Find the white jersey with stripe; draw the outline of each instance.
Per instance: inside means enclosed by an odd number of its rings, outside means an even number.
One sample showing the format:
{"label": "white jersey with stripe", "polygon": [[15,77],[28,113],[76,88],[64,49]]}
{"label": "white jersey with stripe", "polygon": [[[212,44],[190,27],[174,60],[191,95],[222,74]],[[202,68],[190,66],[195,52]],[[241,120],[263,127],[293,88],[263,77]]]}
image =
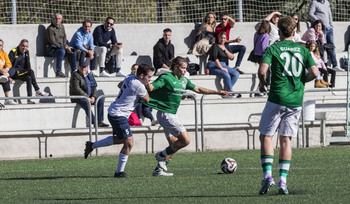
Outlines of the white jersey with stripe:
{"label": "white jersey with stripe", "polygon": [[138,103],[140,99],[146,97],[147,93],[147,91],[145,87],[136,77],[137,76],[132,76],[125,78],[125,79],[118,95],[114,102],[112,103],[108,109],[108,112],[111,116],[118,117],[116,116],[129,118],[130,114],[132,113],[134,109],[136,104]]}

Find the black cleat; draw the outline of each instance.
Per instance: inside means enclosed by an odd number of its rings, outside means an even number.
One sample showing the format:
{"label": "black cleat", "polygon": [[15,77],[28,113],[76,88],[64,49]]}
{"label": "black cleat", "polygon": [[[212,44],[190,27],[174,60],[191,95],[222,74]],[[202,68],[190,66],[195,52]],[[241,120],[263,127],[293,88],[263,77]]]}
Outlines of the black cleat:
{"label": "black cleat", "polygon": [[119,173],[115,173],[114,177],[119,178],[128,178],[129,176],[124,172],[117,172]]}
{"label": "black cleat", "polygon": [[86,160],[88,156],[93,150],[92,146],[93,144],[93,143],[89,141],[87,141],[85,145],[84,156],[84,157]]}

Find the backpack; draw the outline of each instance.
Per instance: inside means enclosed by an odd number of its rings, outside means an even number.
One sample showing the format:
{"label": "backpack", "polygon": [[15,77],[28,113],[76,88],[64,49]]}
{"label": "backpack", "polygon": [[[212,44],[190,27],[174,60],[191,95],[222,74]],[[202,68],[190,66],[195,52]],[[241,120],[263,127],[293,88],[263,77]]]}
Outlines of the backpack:
{"label": "backpack", "polygon": [[347,59],[344,55],[344,57],[340,58],[340,67],[344,69],[347,69],[348,67],[348,57]]}
{"label": "backpack", "polygon": [[189,63],[187,68],[187,72],[191,75],[197,75],[199,70],[200,70],[200,66],[198,64],[194,63]]}
{"label": "backpack", "polygon": [[105,70],[110,74],[115,73],[116,71],[116,55],[111,56],[111,49],[108,49],[108,50],[106,54],[105,66]]}

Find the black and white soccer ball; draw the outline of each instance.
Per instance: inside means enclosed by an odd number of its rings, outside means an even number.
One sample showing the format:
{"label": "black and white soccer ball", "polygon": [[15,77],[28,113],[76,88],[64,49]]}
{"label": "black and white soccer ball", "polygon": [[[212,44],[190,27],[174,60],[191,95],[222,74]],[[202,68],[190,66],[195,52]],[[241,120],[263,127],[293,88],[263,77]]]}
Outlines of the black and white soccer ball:
{"label": "black and white soccer ball", "polygon": [[230,158],[226,158],[222,161],[221,166],[221,168],[223,172],[227,174],[231,174],[235,172],[237,169],[237,163],[234,159]]}

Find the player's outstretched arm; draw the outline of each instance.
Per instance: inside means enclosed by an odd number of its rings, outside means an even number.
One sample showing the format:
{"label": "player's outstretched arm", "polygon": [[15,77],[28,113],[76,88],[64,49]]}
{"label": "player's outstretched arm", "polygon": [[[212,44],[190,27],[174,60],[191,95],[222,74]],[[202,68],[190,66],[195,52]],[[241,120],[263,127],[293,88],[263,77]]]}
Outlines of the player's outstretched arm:
{"label": "player's outstretched arm", "polygon": [[313,80],[318,76],[319,72],[318,68],[315,66],[310,66],[312,67],[308,68],[308,73],[307,73],[305,81],[308,82]]}
{"label": "player's outstretched arm", "polygon": [[226,91],[221,91],[213,90],[197,86],[193,89],[194,92],[202,94],[214,94],[228,96],[228,92]]}

